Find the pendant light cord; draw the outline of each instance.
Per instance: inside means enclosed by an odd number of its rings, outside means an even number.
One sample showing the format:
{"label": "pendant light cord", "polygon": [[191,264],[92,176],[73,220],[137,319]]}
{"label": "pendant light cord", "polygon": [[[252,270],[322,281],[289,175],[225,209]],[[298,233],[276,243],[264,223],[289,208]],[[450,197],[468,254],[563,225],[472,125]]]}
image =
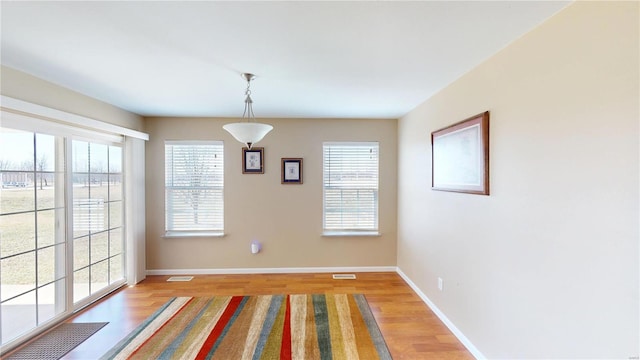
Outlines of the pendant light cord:
{"label": "pendant light cord", "polygon": [[255,122],[255,116],[252,108],[252,104],[253,102],[250,96],[251,94],[250,85],[251,79],[247,79],[247,87],[245,93],[246,97],[245,100],[245,104],[244,111],[242,116],[243,120],[246,116],[247,122],[251,122],[252,118]]}

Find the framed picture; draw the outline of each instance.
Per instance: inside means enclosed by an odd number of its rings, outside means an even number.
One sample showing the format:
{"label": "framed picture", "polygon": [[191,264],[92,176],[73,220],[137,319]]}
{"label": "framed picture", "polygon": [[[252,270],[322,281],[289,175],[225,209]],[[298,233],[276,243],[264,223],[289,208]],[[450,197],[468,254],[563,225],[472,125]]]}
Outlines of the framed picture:
{"label": "framed picture", "polygon": [[243,146],[242,153],[242,163],[243,161],[242,170],[242,174],[264,174],[264,148],[260,147],[253,147],[249,151],[249,149]]}
{"label": "framed picture", "polygon": [[303,184],[303,158],[281,158],[281,184]]}
{"label": "framed picture", "polygon": [[465,120],[431,133],[432,157],[432,189],[437,190],[458,192],[474,194],[489,195],[489,113],[488,111],[469,118]]}

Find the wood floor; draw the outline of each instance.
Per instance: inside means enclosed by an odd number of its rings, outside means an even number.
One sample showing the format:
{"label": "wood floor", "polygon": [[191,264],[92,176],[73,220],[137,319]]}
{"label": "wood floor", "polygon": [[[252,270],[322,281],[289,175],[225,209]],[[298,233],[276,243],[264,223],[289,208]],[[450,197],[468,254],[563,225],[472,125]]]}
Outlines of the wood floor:
{"label": "wood floor", "polygon": [[109,322],[109,324],[67,355],[64,359],[97,359],[173,296],[185,296],[246,295],[312,293],[364,293],[394,359],[473,359],[473,357],[437,317],[428,308],[397,273],[357,273],[357,280],[333,280],[330,274],[198,275],[190,282],[167,282],[168,276],[151,276],[136,286],[124,288],[75,316],[69,322]]}

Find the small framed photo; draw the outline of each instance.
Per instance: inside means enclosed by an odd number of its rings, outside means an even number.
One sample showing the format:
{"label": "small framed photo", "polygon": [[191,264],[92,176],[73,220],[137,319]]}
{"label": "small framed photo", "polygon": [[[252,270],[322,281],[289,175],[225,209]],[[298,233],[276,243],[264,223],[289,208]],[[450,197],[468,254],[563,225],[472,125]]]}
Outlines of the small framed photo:
{"label": "small framed photo", "polygon": [[242,152],[242,163],[243,161],[242,170],[242,174],[264,174],[264,148],[260,147],[253,147],[250,149],[243,147]]}
{"label": "small framed photo", "polygon": [[303,184],[303,158],[281,158],[281,184]]}

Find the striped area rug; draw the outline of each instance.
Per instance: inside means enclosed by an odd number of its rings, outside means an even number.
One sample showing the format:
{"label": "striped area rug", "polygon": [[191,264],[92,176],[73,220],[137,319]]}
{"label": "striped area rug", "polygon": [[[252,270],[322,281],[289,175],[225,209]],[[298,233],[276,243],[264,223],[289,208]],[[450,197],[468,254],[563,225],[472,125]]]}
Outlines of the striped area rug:
{"label": "striped area rug", "polygon": [[358,294],[331,294],[303,295],[220,296],[211,298],[189,297],[173,298],[101,358],[103,359],[282,359],[392,359],[364,295]]}

